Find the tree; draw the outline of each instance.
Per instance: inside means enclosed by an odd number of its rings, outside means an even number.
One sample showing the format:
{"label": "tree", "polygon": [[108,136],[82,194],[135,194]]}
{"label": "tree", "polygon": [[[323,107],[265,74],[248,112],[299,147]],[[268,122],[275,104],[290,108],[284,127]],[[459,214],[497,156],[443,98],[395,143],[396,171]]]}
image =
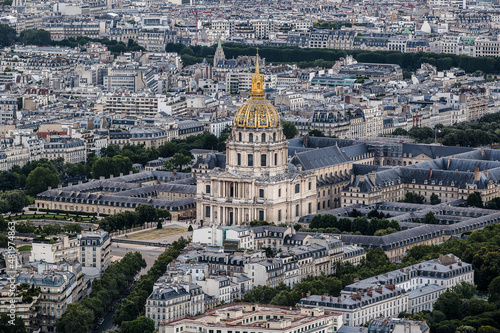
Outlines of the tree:
{"label": "tree", "polygon": [[51,37],[50,32],[47,31],[42,29],[28,29],[30,30],[25,30],[20,33],[20,39],[23,44],[28,45],[50,45],[51,43]]}
{"label": "tree", "polygon": [[477,333],[500,333],[500,329],[494,328],[496,327],[488,326],[482,326],[478,329]]}
{"label": "tree", "polygon": [[405,198],[402,202],[419,204],[423,204],[425,200],[426,199],[422,196],[414,192],[408,192],[405,194]]}
{"label": "tree", "polygon": [[193,231],[193,227],[190,225],[188,228],[188,232],[192,232]]}
{"label": "tree", "polygon": [[63,316],[59,318],[56,322],[56,328],[57,332],[66,333],[86,333],[92,328],[92,324],[94,320],[94,315],[92,311],[81,304],[77,303],[69,304]]}
{"label": "tree", "polygon": [[298,135],[298,131],[295,125],[292,123],[288,121],[283,121],[282,124],[283,128],[283,132],[285,136],[288,140],[292,139],[296,136]]}
{"label": "tree", "polygon": [[467,198],[467,206],[483,208],[483,205],[480,193],[478,192],[471,192]]}
{"label": "tree", "polygon": [[438,224],[438,221],[433,211],[429,211],[424,217],[424,219],[423,223],[428,224]]}
{"label": "tree", "polygon": [[0,233],[0,248],[6,248],[8,247],[9,239],[6,234]]}
{"label": "tree", "polygon": [[500,304],[500,276],[496,276],[491,282],[488,287],[488,295],[489,301],[493,302],[498,303]]}
{"label": "tree", "polygon": [[452,291],[458,295],[462,299],[470,299],[477,294],[477,286],[474,285],[463,281],[459,284],[458,284],[452,288]]}
{"label": "tree", "polygon": [[157,209],[150,205],[142,204],[136,208],[136,211],[139,215],[139,222],[142,223],[150,222],[154,222],[158,221],[158,214]]}
{"label": "tree", "polygon": [[151,319],[147,317],[143,316],[141,316],[134,320],[122,322],[121,328],[120,331],[122,333],[151,333],[155,332],[155,322]]}
{"label": "tree", "polygon": [[190,156],[186,156],[185,154],[181,153],[176,153],[172,158],[172,164],[179,167],[179,171],[182,172],[182,169],[184,165],[188,165],[192,161],[192,157]]}
{"label": "tree", "polygon": [[5,333],[26,333],[27,331],[23,319],[17,316],[14,319],[14,325],[11,325],[11,318],[5,313],[3,313],[0,317],[0,332]]}
{"label": "tree", "polygon": [[325,136],[322,131],[315,129],[314,129],[308,132],[309,137],[310,136],[319,137],[325,137]]}
{"label": "tree", "polygon": [[162,229],[163,228],[162,223],[161,221],[158,221],[157,225],[157,229]]}
{"label": "tree", "polygon": [[453,319],[460,319],[462,316],[462,303],[460,297],[456,293],[450,292],[445,292],[439,296],[434,305],[434,311],[441,311],[445,315],[448,320]]}
{"label": "tree", "polygon": [[441,203],[441,201],[438,195],[434,193],[432,193],[430,199],[431,206],[432,205],[436,205]]}
{"label": "tree", "polygon": [[26,189],[29,195],[35,196],[40,193],[47,190],[49,186],[56,189],[60,182],[59,176],[52,171],[48,168],[44,166],[40,166],[30,172],[26,180]]}
{"label": "tree", "polygon": [[71,223],[73,224],[68,224],[64,225],[63,229],[65,232],[72,233],[77,233],[77,234],[82,232],[83,231],[83,227],[78,223]]}
{"label": "tree", "polygon": [[0,45],[1,47],[10,46],[15,43],[16,39],[17,39],[16,32],[13,28],[6,24],[0,24]]}

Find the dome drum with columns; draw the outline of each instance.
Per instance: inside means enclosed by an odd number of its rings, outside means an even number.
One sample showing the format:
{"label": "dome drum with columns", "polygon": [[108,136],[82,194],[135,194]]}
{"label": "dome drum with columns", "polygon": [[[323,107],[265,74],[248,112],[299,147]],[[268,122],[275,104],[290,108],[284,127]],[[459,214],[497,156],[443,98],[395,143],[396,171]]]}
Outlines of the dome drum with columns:
{"label": "dome drum with columns", "polygon": [[254,220],[263,220],[279,223],[295,223],[303,215],[316,213],[316,182],[314,173],[289,170],[288,157],[288,141],[284,135],[279,114],[272,104],[266,99],[263,87],[263,76],[259,73],[258,54],[256,69],[252,79],[252,87],[249,98],[236,112],[231,133],[226,143],[226,170],[216,169],[197,178],[197,220],[206,224],[229,225],[245,223]]}

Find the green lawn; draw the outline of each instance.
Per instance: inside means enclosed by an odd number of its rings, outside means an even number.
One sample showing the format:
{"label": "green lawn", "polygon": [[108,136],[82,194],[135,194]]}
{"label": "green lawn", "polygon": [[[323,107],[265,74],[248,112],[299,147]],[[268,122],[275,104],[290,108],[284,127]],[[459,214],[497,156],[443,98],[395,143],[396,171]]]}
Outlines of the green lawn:
{"label": "green lawn", "polygon": [[22,251],[31,251],[32,247],[31,245],[23,245],[17,248],[19,249],[17,250]]}

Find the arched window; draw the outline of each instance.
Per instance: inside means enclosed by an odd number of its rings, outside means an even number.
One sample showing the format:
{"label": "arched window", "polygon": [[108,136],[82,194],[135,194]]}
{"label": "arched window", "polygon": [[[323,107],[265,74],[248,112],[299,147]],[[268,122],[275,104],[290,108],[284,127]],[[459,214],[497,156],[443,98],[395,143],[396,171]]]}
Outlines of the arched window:
{"label": "arched window", "polygon": [[276,133],[273,133],[273,141],[276,141]]}
{"label": "arched window", "polygon": [[239,152],[237,155],[237,165],[240,166],[241,164],[241,155]]}
{"label": "arched window", "polygon": [[266,154],[262,154],[261,157],[261,166],[266,166],[267,162],[267,156]]}
{"label": "arched window", "polygon": [[266,142],[266,137],[264,133],[262,133],[261,136],[261,142]]}
{"label": "arched window", "polygon": [[242,139],[242,134],[240,131],[239,136],[239,140],[241,143]]}
{"label": "arched window", "polygon": [[249,167],[253,166],[253,154],[249,154],[248,157],[248,166],[251,166]]}
{"label": "arched window", "polygon": [[253,142],[253,135],[251,132],[249,135],[249,142]]}
{"label": "arched window", "polygon": [[276,152],[274,155],[274,165],[277,166],[278,162],[278,155]]}

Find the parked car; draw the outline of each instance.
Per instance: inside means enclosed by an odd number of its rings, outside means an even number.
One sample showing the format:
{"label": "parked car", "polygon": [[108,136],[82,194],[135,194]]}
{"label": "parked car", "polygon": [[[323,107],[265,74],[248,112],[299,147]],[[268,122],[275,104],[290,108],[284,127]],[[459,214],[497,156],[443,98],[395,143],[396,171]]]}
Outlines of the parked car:
{"label": "parked car", "polygon": [[104,322],[104,318],[100,318],[98,322],[99,325],[102,325]]}

